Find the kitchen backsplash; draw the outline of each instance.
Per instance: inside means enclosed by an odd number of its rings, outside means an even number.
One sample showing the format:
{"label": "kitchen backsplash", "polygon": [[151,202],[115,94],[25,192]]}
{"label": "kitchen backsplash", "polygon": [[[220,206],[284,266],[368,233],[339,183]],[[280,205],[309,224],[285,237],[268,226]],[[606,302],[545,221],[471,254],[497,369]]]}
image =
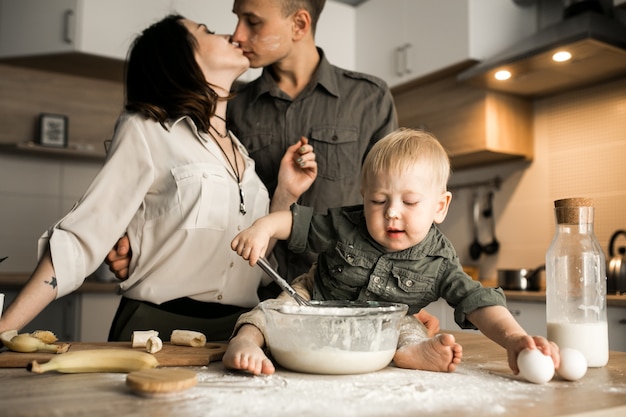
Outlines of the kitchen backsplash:
{"label": "kitchen backsplash", "polygon": [[[480,267],[480,278],[495,279],[497,268],[532,268],[544,263],[544,256],[554,232],[553,201],[560,198],[582,196],[593,198],[596,206],[596,233],[603,248],[607,252],[608,241],[613,231],[626,227],[626,165],[624,161],[626,150],[626,78],[596,86],[534,101],[534,158],[532,162],[515,162],[454,172],[450,182],[451,186],[501,177],[503,181],[495,196],[496,236],[500,242],[500,251],[495,255],[483,256],[476,262],[469,258],[468,249],[472,240],[471,213],[472,189],[463,188],[453,191],[453,199],[448,217],[441,227],[453,242],[463,263]],[[0,256],[10,257],[0,265],[0,272],[31,272],[36,262],[36,242],[42,232],[68,211],[86,188],[99,169],[101,162],[0,153]],[[81,142],[100,146],[112,133],[115,120],[121,109],[124,89],[116,83],[28,70],[0,65],[0,143],[30,140],[34,134],[34,120],[39,112],[63,113],[70,116],[70,144]],[[482,220],[481,240],[483,244],[491,240],[489,223]],[[485,203],[488,189],[482,187],[479,191]]]}

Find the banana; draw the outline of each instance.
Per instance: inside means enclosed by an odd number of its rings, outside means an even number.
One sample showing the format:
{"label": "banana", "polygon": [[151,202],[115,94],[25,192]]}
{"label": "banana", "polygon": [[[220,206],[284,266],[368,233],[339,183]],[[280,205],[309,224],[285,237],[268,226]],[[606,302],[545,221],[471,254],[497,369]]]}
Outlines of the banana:
{"label": "banana", "polygon": [[195,331],[189,330],[184,330],[176,329],[172,331],[170,338],[170,342],[175,345],[189,346],[196,347],[201,347],[205,346],[206,342],[206,337],[203,333]]}
{"label": "banana", "polygon": [[131,336],[131,345],[133,348],[138,347],[145,347],[148,339],[153,336],[158,336],[160,332],[153,330],[135,330]]}
{"label": "banana", "polygon": [[35,331],[30,334],[30,335],[39,339],[46,343],[50,344],[56,342],[58,339],[54,333],[50,331],[46,330],[35,330]]}
{"label": "banana", "polygon": [[39,338],[27,333],[18,334],[16,330],[9,330],[0,334],[0,339],[5,346],[10,350],[17,352],[38,352],[61,353],[66,352],[69,348],[70,344],[51,344],[45,342]]}
{"label": "banana", "polygon": [[157,336],[151,336],[147,341],[145,346],[146,348],[146,352],[151,353],[155,353],[160,351],[163,347],[163,343],[161,339]]}
{"label": "banana", "polygon": [[40,364],[37,361],[33,361],[28,365],[27,369],[35,373],[42,373],[50,371],[56,371],[62,373],[85,373],[102,372],[125,373],[144,369],[155,368],[159,366],[157,359],[151,354],[141,351],[126,349],[91,349],[87,350],[68,352],[54,357],[46,363]]}

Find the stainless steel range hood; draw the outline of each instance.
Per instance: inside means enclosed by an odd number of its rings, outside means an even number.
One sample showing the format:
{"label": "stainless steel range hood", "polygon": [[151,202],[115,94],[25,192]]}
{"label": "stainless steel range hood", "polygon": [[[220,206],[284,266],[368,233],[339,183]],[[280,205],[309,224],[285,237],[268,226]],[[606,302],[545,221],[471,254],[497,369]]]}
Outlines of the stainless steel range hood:
{"label": "stainless steel range hood", "polygon": [[[495,90],[529,97],[553,94],[607,80],[626,74],[626,11],[613,7],[613,0],[563,0],[559,6],[562,13],[558,22],[547,25],[534,34],[493,57],[481,62],[458,75],[458,80]],[[555,62],[552,57],[557,51],[568,51],[571,55],[571,60],[564,62]],[[555,0],[537,0],[539,13],[549,4],[554,8]],[[510,79],[499,81],[494,77],[499,70],[507,70],[510,74]],[[519,3],[533,3],[533,0],[515,0]]]}

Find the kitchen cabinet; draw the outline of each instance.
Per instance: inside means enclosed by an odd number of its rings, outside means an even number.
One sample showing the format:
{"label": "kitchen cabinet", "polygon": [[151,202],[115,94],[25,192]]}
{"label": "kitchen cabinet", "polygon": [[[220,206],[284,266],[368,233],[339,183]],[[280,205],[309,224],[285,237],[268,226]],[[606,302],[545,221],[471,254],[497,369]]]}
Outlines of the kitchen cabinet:
{"label": "kitchen cabinet", "polygon": [[607,311],[607,317],[609,332],[609,348],[612,350],[622,351],[626,352],[626,308],[608,306]]}
{"label": "kitchen cabinet", "polygon": [[[121,297],[115,293],[99,293],[85,292],[80,294],[81,300],[80,323],[80,342],[106,342],[108,339],[108,334]],[[77,340],[75,339],[65,339],[68,340]]]}
{"label": "kitchen cabinet", "polygon": [[129,45],[135,35],[143,28],[166,13],[170,7],[171,0],[109,0],[105,2],[98,0],[1,0],[0,5],[0,57],[7,57],[43,55],[59,53],[85,53],[109,58],[124,59]]}
{"label": "kitchen cabinet", "polygon": [[0,0],[0,59],[4,62],[78,75],[94,75],[100,78],[118,80],[123,80],[123,64],[129,45],[138,32],[156,19],[164,15],[170,8],[172,0],[109,0],[105,2],[97,0]]}
{"label": "kitchen cabinet", "polygon": [[[116,81],[123,81],[123,63],[132,40],[142,29],[171,12],[177,12],[194,20],[205,23],[217,33],[228,34],[233,32],[238,18],[232,13],[232,0],[211,1],[201,0],[103,0],[0,0],[0,62],[44,70]],[[329,1],[319,22],[317,39],[323,39],[320,44],[333,64],[354,70],[354,42],[355,36],[354,7]],[[249,69],[238,80],[248,82],[259,76],[262,69]]]}
{"label": "kitchen cabinet", "polygon": [[507,301],[507,307],[513,316],[526,332],[532,335],[536,335],[546,337],[547,333],[546,322],[546,308],[545,303],[531,302]]}
{"label": "kitchen cabinet", "polygon": [[454,169],[465,168],[513,160],[531,160],[533,156],[533,115],[532,102],[524,98],[483,89],[458,83],[454,74],[442,78],[414,85],[406,89],[400,88],[392,90],[398,114],[400,126],[425,129],[431,132],[437,137],[448,152]]}
{"label": "kitchen cabinet", "polygon": [[452,331],[475,332],[477,331],[473,329],[461,329],[458,325],[454,320],[454,309],[448,305],[444,299],[440,299],[435,302],[428,305],[425,310],[439,319],[440,323],[440,328],[442,332]]}
{"label": "kitchen cabinet", "polygon": [[536,18],[531,5],[523,7],[512,1],[492,0],[454,0],[450,1],[430,0],[370,0],[357,7],[357,52],[356,56],[357,70],[375,75],[383,79],[392,87],[417,79],[464,62],[476,62],[496,53],[533,32]]}
{"label": "kitchen cabinet", "polygon": [[[535,335],[546,336],[546,317],[545,304],[540,303],[520,302],[515,302],[507,301],[507,307],[513,316],[528,333]],[[436,316],[440,321],[440,328],[444,331],[473,331],[475,330],[460,329],[454,320],[454,309],[448,305],[445,300],[441,299],[431,304],[425,309],[430,313]]]}
{"label": "kitchen cabinet", "polygon": [[[511,313],[524,329],[529,333],[535,335],[546,336],[546,319],[545,304],[541,303],[519,302],[515,302],[507,301],[507,307]],[[448,305],[445,300],[440,299],[434,303],[432,303],[425,308],[429,313],[435,315],[440,321],[440,328],[444,331],[464,331],[475,332],[475,330],[465,329],[460,329],[454,320],[454,309]]]}

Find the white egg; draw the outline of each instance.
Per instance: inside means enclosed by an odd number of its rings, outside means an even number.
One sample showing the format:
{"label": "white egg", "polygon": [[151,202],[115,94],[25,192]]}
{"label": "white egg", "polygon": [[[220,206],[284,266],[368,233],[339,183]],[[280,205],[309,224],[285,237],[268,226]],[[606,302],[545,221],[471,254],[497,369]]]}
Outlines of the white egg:
{"label": "white egg", "polygon": [[525,379],[530,382],[538,384],[542,384],[551,380],[555,371],[554,364],[551,357],[543,354],[537,349],[524,349],[519,354],[517,360],[517,364],[520,371],[520,375]]}
{"label": "white egg", "polygon": [[587,362],[585,356],[580,351],[570,348],[563,348],[560,352],[560,365],[556,372],[562,378],[566,380],[573,381],[579,380],[581,378],[586,374],[587,368]]}

